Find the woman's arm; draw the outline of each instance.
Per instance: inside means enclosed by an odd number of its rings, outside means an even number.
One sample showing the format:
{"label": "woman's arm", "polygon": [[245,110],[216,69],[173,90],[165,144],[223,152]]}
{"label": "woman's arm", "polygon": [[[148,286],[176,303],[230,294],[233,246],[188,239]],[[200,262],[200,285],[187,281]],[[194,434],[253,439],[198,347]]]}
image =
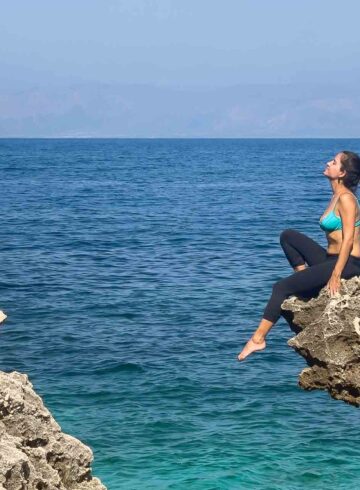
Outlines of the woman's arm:
{"label": "woman's arm", "polygon": [[348,193],[344,193],[339,198],[339,207],[338,205],[339,212],[342,222],[342,242],[338,258],[333,271],[333,275],[340,278],[353,246],[355,230],[356,205],[353,197]]}
{"label": "woman's arm", "polygon": [[340,280],[342,272],[346,264],[353,246],[355,229],[356,206],[352,197],[348,194],[343,193],[339,198],[339,212],[342,222],[342,242],[338,258],[331,276],[327,284],[327,288],[332,296],[340,290]]}

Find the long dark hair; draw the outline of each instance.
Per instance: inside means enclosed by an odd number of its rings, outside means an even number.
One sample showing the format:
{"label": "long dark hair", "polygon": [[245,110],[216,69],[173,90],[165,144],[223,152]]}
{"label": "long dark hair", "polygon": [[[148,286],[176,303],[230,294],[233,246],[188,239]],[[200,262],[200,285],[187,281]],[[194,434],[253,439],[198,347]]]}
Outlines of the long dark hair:
{"label": "long dark hair", "polygon": [[342,151],[340,160],[341,164],[341,168],[346,171],[345,177],[342,177],[343,184],[353,192],[355,193],[360,180],[360,159],[359,155],[353,152],[349,151]]}

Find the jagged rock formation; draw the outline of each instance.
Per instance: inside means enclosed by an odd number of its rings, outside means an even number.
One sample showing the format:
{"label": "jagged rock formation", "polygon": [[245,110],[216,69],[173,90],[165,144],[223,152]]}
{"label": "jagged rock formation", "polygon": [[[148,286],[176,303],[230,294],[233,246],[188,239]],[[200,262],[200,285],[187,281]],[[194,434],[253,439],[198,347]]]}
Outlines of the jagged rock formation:
{"label": "jagged rock formation", "polygon": [[62,433],[61,429],[45,406],[40,396],[36,394],[27,375],[16,372],[6,373],[0,371],[0,490],[106,490],[98,478],[92,477],[90,465],[93,459],[93,455],[91,449],[72,436]]}
{"label": "jagged rock formation", "polygon": [[320,389],[327,390],[332,397],[346,402],[356,406],[360,406],[360,276],[346,280],[342,278],[340,292],[333,297],[327,292],[326,287],[322,288],[317,296],[311,299],[302,297],[291,296],[282,303],[283,315],[288,322],[291,328],[297,335],[289,340],[288,344],[304,357],[309,367],[302,370],[299,377],[299,386],[307,390]]}

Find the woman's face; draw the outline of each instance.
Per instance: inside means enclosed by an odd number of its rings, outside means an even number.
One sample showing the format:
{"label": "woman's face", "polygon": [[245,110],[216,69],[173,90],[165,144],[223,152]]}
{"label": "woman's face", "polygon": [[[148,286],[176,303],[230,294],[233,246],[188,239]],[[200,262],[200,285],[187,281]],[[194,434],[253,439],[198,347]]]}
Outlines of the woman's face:
{"label": "woman's face", "polygon": [[341,164],[340,160],[341,156],[341,153],[338,153],[333,159],[327,162],[325,169],[323,173],[323,174],[331,179],[336,179],[345,175],[345,171],[341,170]]}

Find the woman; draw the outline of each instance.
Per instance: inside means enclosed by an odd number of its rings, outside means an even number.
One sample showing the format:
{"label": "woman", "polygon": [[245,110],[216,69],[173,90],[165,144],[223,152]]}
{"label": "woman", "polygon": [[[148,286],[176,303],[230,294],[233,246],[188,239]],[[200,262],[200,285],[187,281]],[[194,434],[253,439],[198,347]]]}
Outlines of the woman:
{"label": "woman", "polygon": [[280,236],[280,243],[288,260],[295,271],[292,275],[278,281],[273,285],[272,294],[265,308],[262,319],[257,329],[238,356],[238,360],[242,361],[252,352],[262,350],[266,347],[265,337],[281,315],[281,304],[288,296],[304,293],[317,294],[325,284],[331,296],[340,291],[340,278],[348,279],[354,276],[360,275],[360,210],[358,201],[354,194],[360,179],[360,157],[355,153],[348,151],[342,151],[327,163],[323,173],[329,180],[334,194],[325,212],[319,220],[320,227],[325,231],[328,243],[327,250],[304,234],[292,229],[285,229]]}

